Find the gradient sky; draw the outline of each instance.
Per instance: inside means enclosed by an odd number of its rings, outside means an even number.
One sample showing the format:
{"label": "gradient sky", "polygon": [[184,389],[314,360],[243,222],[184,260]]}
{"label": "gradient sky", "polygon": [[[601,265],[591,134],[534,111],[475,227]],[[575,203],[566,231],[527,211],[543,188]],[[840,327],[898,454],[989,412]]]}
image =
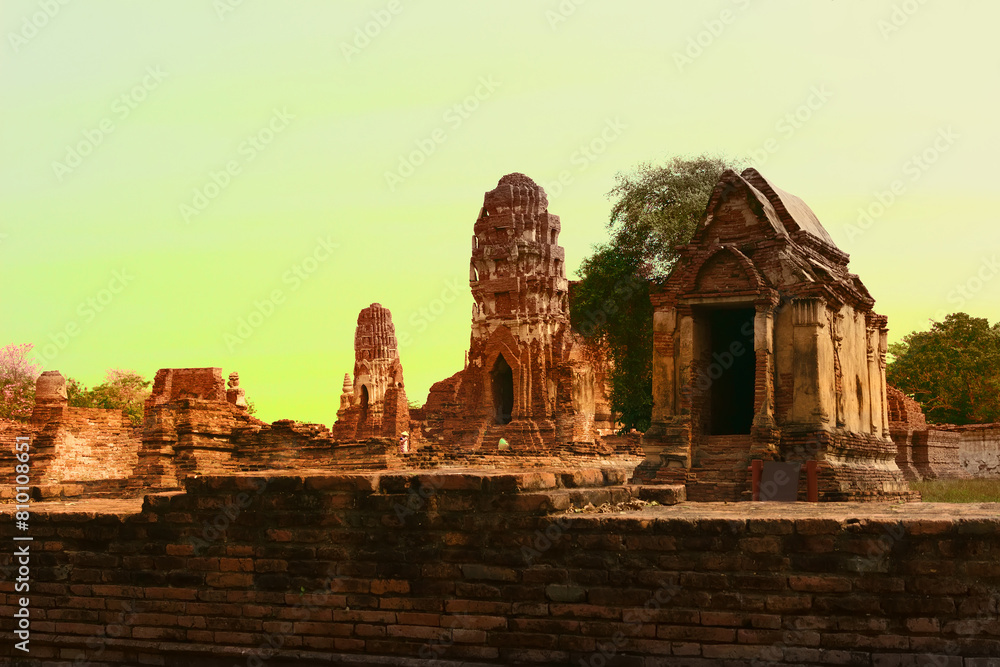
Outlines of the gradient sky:
{"label": "gradient sky", "polygon": [[476,2],[281,0],[171,0],[167,2],[4,0],[0,13],[0,344],[34,342],[45,366],[94,386],[109,367],[131,368],[151,378],[158,368],[216,366],[237,371],[261,418],[333,422],[344,374],[353,366],[353,332],[359,310],[376,301],[393,311],[409,398],[422,403],[431,384],[460,370],[468,344],[472,301],[467,284],[470,240],[483,195],[506,173],[520,170],[547,188],[551,212],[561,217],[569,274],[607,233],[608,199],[616,174],[643,162],[706,152],[747,159],[778,186],[802,198],[813,208],[889,319],[891,342],[954,310],[1000,320],[1000,194],[995,183],[1000,126],[997,122],[1000,4],[985,0],[636,2],[591,0]]}

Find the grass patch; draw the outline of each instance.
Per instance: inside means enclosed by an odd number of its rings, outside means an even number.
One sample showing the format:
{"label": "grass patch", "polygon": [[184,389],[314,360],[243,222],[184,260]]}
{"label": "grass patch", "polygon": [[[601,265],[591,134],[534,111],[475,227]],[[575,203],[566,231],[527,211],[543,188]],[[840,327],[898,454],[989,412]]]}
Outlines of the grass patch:
{"label": "grass patch", "polygon": [[924,502],[974,503],[981,502],[1000,502],[1000,479],[944,479],[919,482],[911,482],[910,486],[914,490],[920,492]]}

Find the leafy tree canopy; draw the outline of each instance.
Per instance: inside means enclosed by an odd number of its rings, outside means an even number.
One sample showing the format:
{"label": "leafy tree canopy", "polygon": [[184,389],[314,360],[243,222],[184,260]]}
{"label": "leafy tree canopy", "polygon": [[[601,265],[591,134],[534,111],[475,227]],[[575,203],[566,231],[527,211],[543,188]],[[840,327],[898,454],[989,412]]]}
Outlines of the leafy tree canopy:
{"label": "leafy tree canopy", "polygon": [[105,382],[88,390],[83,384],[72,378],[67,380],[68,405],[75,407],[86,407],[110,409],[120,409],[133,426],[140,426],[143,421],[144,402],[149,395],[151,382],[134,371],[121,369],[111,369],[106,372]]}
{"label": "leafy tree canopy", "polygon": [[611,375],[611,407],[617,414],[624,431],[633,428],[644,430],[650,425],[652,405],[652,309],[649,299],[649,280],[660,281],[666,278],[678,257],[676,247],[690,240],[703,214],[711,194],[723,170],[737,167],[732,160],[704,155],[690,159],[676,157],[659,166],[643,162],[631,173],[617,175],[617,184],[607,195],[613,202],[609,222],[610,240],[595,247],[592,255],[583,261],[580,269],[581,281],[574,289],[571,310],[574,327],[588,338],[605,345],[613,364]]}
{"label": "leafy tree canopy", "polygon": [[912,397],[921,405],[929,422],[959,424],[1000,422],[1000,322],[991,326],[986,318],[976,318],[960,312],[948,315],[943,322],[933,322],[931,330],[910,333],[900,342],[889,346],[893,359],[887,367],[887,381]]}

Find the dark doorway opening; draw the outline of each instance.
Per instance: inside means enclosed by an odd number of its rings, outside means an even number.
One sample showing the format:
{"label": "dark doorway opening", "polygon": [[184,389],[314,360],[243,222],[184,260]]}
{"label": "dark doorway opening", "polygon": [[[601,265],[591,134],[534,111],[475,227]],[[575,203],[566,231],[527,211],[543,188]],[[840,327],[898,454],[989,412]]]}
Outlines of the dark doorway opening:
{"label": "dark doorway opening", "polygon": [[507,424],[511,421],[514,401],[513,380],[513,371],[503,356],[499,354],[491,372],[493,398],[495,417],[495,423],[502,425]]}
{"label": "dark doorway opening", "polygon": [[737,309],[717,309],[709,312],[710,343],[710,355],[707,372],[711,382],[709,435],[750,434],[754,414],[755,358],[753,342],[754,308]]}
{"label": "dark doorway opening", "polygon": [[368,418],[369,404],[369,393],[366,385],[362,385],[361,394],[361,410],[359,420],[359,424],[365,424]]}

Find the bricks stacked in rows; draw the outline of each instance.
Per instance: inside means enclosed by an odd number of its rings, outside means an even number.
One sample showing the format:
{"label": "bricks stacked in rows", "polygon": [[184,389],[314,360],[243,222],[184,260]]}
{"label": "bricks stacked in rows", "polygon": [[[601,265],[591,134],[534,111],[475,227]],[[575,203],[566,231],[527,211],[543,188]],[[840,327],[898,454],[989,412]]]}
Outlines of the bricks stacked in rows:
{"label": "bricks stacked in rows", "polygon": [[[307,660],[334,653],[548,664],[576,664],[603,650],[622,660],[637,655],[704,660],[771,658],[799,664],[850,664],[906,660],[908,655],[986,657],[1000,653],[1000,630],[994,610],[1000,594],[1000,520],[988,519],[845,520],[843,509],[833,518],[813,517],[773,519],[671,517],[663,510],[621,515],[551,514],[578,496],[623,498],[626,487],[565,486],[611,482],[594,472],[579,478],[542,471],[529,474],[355,474],[309,477],[198,478],[187,481],[187,493],[149,496],[143,514],[100,514],[36,511],[33,522],[32,657],[69,660],[88,655],[87,642],[114,625],[101,659],[108,664],[136,664],[145,653],[196,664],[228,646],[249,650],[281,637],[275,664],[292,655]],[[10,631],[14,593],[7,587],[0,628]],[[9,539],[12,522],[2,521],[2,537]],[[217,518],[240,509],[228,523]],[[226,524],[214,537],[204,530]]]}

